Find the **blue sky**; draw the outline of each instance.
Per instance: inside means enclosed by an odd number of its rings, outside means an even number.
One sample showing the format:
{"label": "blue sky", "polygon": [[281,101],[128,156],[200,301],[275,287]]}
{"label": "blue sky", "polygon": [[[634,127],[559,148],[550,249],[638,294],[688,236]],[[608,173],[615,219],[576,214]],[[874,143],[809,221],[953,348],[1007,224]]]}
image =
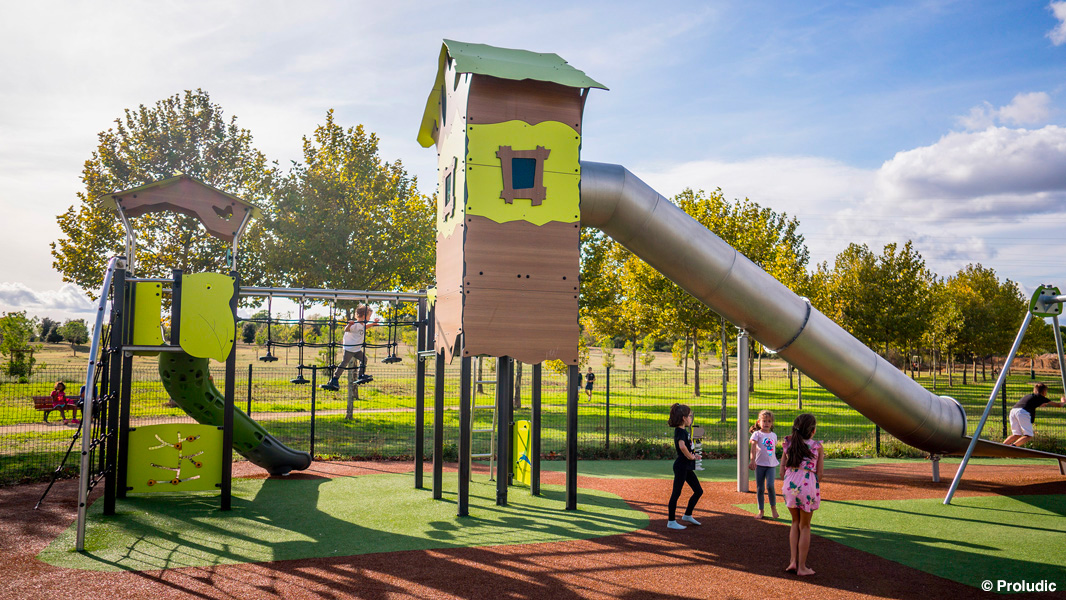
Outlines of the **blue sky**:
{"label": "blue sky", "polygon": [[885,243],[912,240],[935,273],[947,275],[977,261],[1020,283],[1027,293],[1043,281],[1066,286],[1066,92],[1066,2],[993,1],[799,2],[439,2],[241,1],[227,2],[5,2],[0,38],[0,198],[0,311],[23,309],[42,316],[84,316],[89,308],[82,294],[52,270],[48,243],[60,234],[54,218],[76,201],[82,164],[96,147],[96,136],[124,111],[189,89],[202,88],[254,136],[256,146],[283,165],[299,157],[301,142],[332,107],[341,125],[363,124],[381,137],[382,158],[401,161],[426,193],[434,193],[435,155],[414,141],[442,38],[556,53],[611,89],[592,91],[585,110],[582,159],[623,164],[667,197],[685,188],[722,189],[728,199],[746,197],[798,218],[815,261],[830,260],[850,242],[867,243],[878,253]]}

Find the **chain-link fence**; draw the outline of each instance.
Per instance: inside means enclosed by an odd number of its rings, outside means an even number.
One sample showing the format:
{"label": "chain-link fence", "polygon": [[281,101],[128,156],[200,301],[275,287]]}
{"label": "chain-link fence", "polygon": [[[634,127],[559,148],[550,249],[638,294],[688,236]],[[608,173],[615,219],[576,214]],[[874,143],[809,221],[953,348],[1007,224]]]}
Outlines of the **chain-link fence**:
{"label": "chain-link fence", "polygon": [[[336,393],[312,386],[325,382],[326,372],[303,370],[307,384],[293,384],[298,370],[269,362],[238,365],[235,403],[281,442],[321,458],[408,458],[414,456],[416,372],[411,356],[396,364],[371,363],[368,369],[375,381],[356,388],[351,402],[345,385]],[[581,458],[671,458],[672,431],[666,425],[669,408],[675,401],[690,405],[706,434],[703,450],[711,455],[732,456],[736,447],[736,399],[735,376],[723,382],[720,368],[703,368],[698,375],[690,368],[687,373],[679,369],[599,370],[590,398],[583,387],[579,395],[578,445]],[[48,477],[64,458],[77,428],[72,416],[36,409],[33,398],[47,396],[57,381],[65,381],[69,392],[80,389],[85,369],[71,366],[40,368],[27,381],[0,380],[0,485]],[[856,411],[797,372],[788,373],[783,367],[763,368],[757,364],[752,376],[749,410],[752,422],[762,408],[773,411],[779,430],[786,429],[799,412],[812,412],[818,419],[818,436],[835,455],[921,455],[883,432]],[[157,367],[139,358],[132,375],[131,421],[134,425],[192,420],[169,397],[160,382]],[[542,449],[546,458],[562,457],[565,451],[566,376],[544,368],[542,386]],[[977,381],[943,373],[936,375],[935,393],[955,397],[967,410],[970,432],[974,429],[994,384],[991,374]],[[997,398],[983,437],[1000,440],[1009,432],[1006,417],[1010,406],[1033,387],[1029,371],[1011,373],[1005,394]],[[444,458],[455,461],[458,436],[459,360],[445,368]],[[1061,452],[1066,448],[1066,410],[1047,407],[1038,410],[1034,447]],[[434,378],[431,358],[426,370],[425,456],[432,453]],[[530,420],[530,367],[525,366],[517,386],[515,420]],[[484,382],[473,391],[475,407],[494,403],[495,386]],[[493,409],[474,409],[474,429],[492,429]],[[475,433],[473,453],[489,451],[491,433]],[[1056,373],[1046,378],[1053,399],[1063,393]],[[65,475],[76,473],[79,442],[67,462]],[[222,388],[224,365],[212,364],[213,380]],[[926,373],[914,376],[929,389],[934,389],[934,376]],[[490,371],[476,377],[483,381],[495,378]]]}

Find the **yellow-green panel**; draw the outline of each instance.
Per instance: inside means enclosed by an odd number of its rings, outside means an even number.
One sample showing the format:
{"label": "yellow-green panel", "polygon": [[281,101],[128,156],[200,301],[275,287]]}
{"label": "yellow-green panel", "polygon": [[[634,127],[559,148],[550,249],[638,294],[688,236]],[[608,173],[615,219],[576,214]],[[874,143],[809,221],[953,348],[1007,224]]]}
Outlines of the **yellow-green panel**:
{"label": "yellow-green panel", "polygon": [[530,438],[531,423],[529,421],[521,420],[514,423],[514,435],[513,444],[515,460],[514,467],[514,482],[523,484],[527,486],[531,486],[531,479]]}
{"label": "yellow-green panel", "polygon": [[516,199],[509,205],[500,196],[503,190],[502,169],[498,166],[494,167],[470,165],[467,175],[468,197],[466,214],[482,216],[499,223],[523,220],[539,225],[554,221],[568,223],[580,221],[579,198],[580,177],[575,175],[545,172],[542,180],[546,190],[546,197],[540,205],[533,206],[530,199]]}
{"label": "yellow-green panel", "polygon": [[533,125],[517,120],[497,124],[467,126],[467,165],[483,165],[500,166],[500,160],[496,154],[501,146],[510,146],[514,151],[534,150],[540,145],[552,151],[545,162],[545,172],[551,172],[573,174],[580,174],[579,150],[580,146],[580,136],[571,126],[555,121],[548,121]]}
{"label": "yellow-green panel", "polygon": [[235,335],[235,319],[229,303],[234,293],[234,278],[228,275],[213,273],[199,273],[184,276],[182,280],[181,295],[179,341],[182,349],[192,356],[202,358],[212,358],[219,361],[226,360],[234,343]]}
{"label": "yellow-green panel", "polygon": [[[161,328],[161,301],[162,287],[161,283],[145,282],[135,282],[132,341],[133,345],[163,345],[163,338]],[[156,353],[144,353],[153,355]]]}
{"label": "yellow-green panel", "polygon": [[222,431],[216,426],[196,424],[160,424],[141,426],[131,429],[129,433],[129,451],[127,465],[127,484],[131,493],[182,492],[216,490],[222,478]]}

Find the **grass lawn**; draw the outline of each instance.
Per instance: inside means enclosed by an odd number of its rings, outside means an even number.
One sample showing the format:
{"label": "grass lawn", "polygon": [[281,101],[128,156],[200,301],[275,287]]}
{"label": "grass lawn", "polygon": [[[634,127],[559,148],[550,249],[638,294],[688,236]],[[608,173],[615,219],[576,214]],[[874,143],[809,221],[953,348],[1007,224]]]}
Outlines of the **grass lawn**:
{"label": "grass lawn", "polygon": [[234,479],[232,510],[226,514],[218,510],[218,494],[137,496],[118,501],[116,516],[103,517],[101,500],[89,508],[85,553],[75,552],[75,524],[38,555],[42,561],[61,567],[108,571],[133,571],[350,555],[420,549],[536,543],[594,538],[646,528],[649,518],[642,512],[631,509],[617,495],[582,489],[579,510],[565,511],[565,490],[559,486],[542,486],[542,497],[533,497],[520,488],[514,488],[506,508],[495,505],[495,483],[475,480],[470,485],[470,517],[456,517],[456,473],[445,474],[445,501],[433,501],[430,490],[414,490],[411,475],[369,475],[331,479]]}
{"label": "grass lawn", "polygon": [[[1045,580],[1056,583],[1061,591],[1066,583],[1066,498],[1060,495],[957,497],[946,507],[939,498],[887,501],[823,501],[813,520],[812,530],[814,534],[922,571],[978,588],[987,580],[1023,581],[1034,582]],[[755,513],[758,505],[752,504],[740,506]],[[817,564],[817,557],[812,555],[812,564]]]}

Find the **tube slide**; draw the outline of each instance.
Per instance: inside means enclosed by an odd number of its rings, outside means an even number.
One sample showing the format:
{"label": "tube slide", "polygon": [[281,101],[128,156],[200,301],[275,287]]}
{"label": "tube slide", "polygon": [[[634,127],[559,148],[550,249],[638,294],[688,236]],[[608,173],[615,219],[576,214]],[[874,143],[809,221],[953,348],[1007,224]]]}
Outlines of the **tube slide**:
{"label": "tube slide", "polygon": [[[963,454],[969,445],[964,408],[952,398],[934,395],[893,366],[766,272],[621,166],[581,161],[581,225],[598,228],[767,347],[902,442],[932,454]],[[975,456],[1064,458],[1054,454],[979,439]]]}
{"label": "tube slide", "polygon": [[[195,358],[183,352],[162,352],[159,357],[159,372],[166,391],[176,403],[200,424],[223,426],[224,395],[218,391],[209,377],[208,358]],[[251,462],[265,469],[272,475],[284,475],[293,470],[304,470],[310,466],[313,457],[308,453],[291,449],[272,436],[246,414],[238,409],[234,409],[233,448]]]}

